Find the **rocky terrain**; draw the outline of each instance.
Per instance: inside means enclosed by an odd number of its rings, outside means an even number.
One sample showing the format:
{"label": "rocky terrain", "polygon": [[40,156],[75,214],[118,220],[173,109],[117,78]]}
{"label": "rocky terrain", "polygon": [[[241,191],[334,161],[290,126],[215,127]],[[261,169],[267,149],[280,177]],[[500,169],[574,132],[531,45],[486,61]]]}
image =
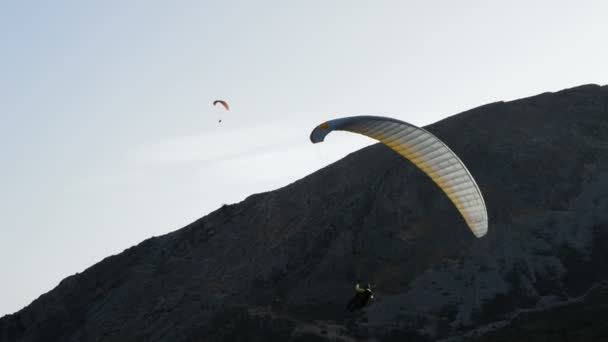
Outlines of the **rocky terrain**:
{"label": "rocky terrain", "polygon": [[[514,101],[492,103],[462,113],[425,127],[447,143],[462,158],[483,191],[489,215],[489,234],[476,240],[448,199],[428,177],[398,155],[379,143],[366,148],[277,191],[253,195],[240,203],[224,207],[173,233],[147,240],[70,277],[20,311],[0,318],[0,341],[428,341],[608,341],[608,143],[608,86],[587,85]],[[376,302],[361,313],[347,315],[344,310],[357,278],[376,285]]]}

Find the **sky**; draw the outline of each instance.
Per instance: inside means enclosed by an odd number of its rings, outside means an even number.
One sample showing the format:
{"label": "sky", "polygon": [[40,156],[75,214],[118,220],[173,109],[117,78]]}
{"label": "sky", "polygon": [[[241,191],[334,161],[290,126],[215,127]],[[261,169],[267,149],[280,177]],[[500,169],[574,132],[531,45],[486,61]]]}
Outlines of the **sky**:
{"label": "sky", "polygon": [[[178,229],[224,205],[241,201],[251,194],[281,188],[373,142],[368,138],[335,132],[322,144],[312,145],[307,136],[316,125],[331,118],[353,115],[387,115],[422,126],[486,103],[511,100],[589,83],[608,84],[608,46],[604,35],[608,32],[608,3],[604,1],[325,1],[135,1],[4,1],[0,2],[0,275],[0,316],[15,312],[54,287],[65,278],[150,237]],[[229,113],[211,105],[214,99],[226,99],[232,107]]]}

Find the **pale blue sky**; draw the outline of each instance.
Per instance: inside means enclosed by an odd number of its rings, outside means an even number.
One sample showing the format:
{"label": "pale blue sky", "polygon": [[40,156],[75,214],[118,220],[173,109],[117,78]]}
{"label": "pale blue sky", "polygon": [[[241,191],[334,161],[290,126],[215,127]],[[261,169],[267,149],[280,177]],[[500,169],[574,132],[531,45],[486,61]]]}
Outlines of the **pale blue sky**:
{"label": "pale blue sky", "polygon": [[[223,203],[236,203],[250,194],[282,187],[371,142],[363,137],[337,135],[319,146],[308,143],[308,132],[319,122],[342,115],[386,115],[423,125],[488,102],[513,99],[588,83],[605,84],[608,77],[606,36],[608,9],[604,1],[297,1],[206,1],[8,1],[0,2],[0,163],[0,237],[0,315],[17,311],[66,277],[147,238],[175,230],[219,207]],[[210,105],[216,97],[228,100],[234,109],[226,114]]]}

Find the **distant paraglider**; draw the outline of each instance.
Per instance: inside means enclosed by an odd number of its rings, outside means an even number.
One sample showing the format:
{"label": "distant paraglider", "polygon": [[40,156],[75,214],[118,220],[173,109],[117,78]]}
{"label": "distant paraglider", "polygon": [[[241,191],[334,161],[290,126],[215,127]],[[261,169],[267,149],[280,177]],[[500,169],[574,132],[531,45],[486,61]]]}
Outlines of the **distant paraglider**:
{"label": "distant paraglider", "polygon": [[[222,100],[215,100],[213,103],[214,106],[218,105],[216,104],[221,104],[224,108],[227,111],[231,110],[229,105],[226,101]],[[218,123],[221,123],[222,121],[222,119],[220,119],[219,118]]]}
{"label": "distant paraglider", "polygon": [[448,197],[458,210],[475,236],[479,238],[487,234],[488,218],[485,203],[480,190],[472,176],[463,163],[449,147],[428,131],[405,122],[390,118],[371,116],[353,116],[328,121],[318,126],[311,132],[310,139],[313,143],[322,142],[327,135],[333,130],[346,131],[362,134],[380,141],[411,162],[431,178]]}

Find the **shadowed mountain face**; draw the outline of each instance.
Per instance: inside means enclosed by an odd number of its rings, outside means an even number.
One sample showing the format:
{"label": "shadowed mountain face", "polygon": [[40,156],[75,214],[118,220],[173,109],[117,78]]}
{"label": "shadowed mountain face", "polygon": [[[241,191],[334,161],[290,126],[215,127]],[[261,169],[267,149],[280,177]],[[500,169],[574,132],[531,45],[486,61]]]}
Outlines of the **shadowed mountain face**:
{"label": "shadowed mountain face", "polygon": [[[489,104],[449,118],[427,127],[461,157],[481,187],[489,212],[489,232],[485,238],[475,239],[450,201],[427,176],[382,144],[365,148],[305,178],[276,191],[254,195],[240,203],[224,207],[174,233],[150,239],[65,280],[23,310],[0,319],[0,341],[376,341],[477,340],[481,341],[544,340],[590,341],[608,338],[608,202],[608,86],[589,85],[519,100]],[[354,315],[345,313],[345,305],[353,294],[356,279],[376,285],[376,301],[364,311]]]}

